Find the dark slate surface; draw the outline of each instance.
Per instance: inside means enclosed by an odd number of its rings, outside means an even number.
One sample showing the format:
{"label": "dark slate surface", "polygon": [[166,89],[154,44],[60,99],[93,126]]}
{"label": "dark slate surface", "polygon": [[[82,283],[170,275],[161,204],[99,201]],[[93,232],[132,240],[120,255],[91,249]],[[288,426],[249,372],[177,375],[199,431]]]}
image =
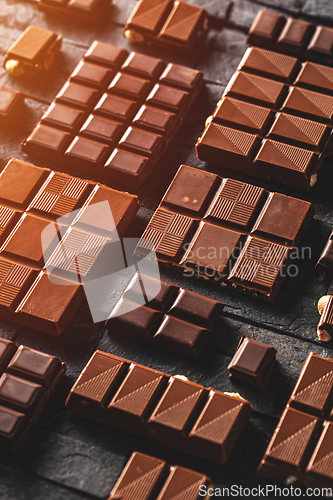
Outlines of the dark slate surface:
{"label": "dark slate surface", "polygon": [[[332,205],[333,163],[327,160],[317,186],[309,193],[286,188],[280,184],[263,182],[236,174],[234,177],[313,202],[317,213],[301,246],[311,248],[311,255],[305,250],[305,257],[297,260],[298,274],[295,278],[288,277],[273,305],[161,268],[161,278],[226,303],[226,308],[216,327],[212,341],[198,362],[192,363],[124,339],[114,338],[103,326],[92,322],[87,304],[82,305],[70,325],[60,338],[55,338],[0,320],[0,335],[59,356],[68,366],[67,374],[21,455],[13,456],[0,452],[0,500],[69,500],[106,499],[130,454],[136,450],[209,474],[216,486],[240,485],[250,487],[268,484],[256,477],[255,472],[308,353],[312,351],[326,357],[333,357],[333,343],[320,343],[316,336],[317,313],[316,304],[319,297],[326,293],[330,279],[325,273],[315,270],[314,266],[333,225]],[[192,0],[193,4],[207,8],[212,15],[211,24],[219,28],[210,30],[203,48],[190,56],[167,51],[161,52],[152,47],[132,44],[122,37],[122,27],[136,4],[135,0],[113,0],[107,15],[97,22],[83,23],[39,12],[36,3],[16,0],[0,0],[0,53],[4,54],[9,46],[30,23],[62,33],[64,40],[63,49],[56,65],[48,75],[29,80],[12,78],[0,68],[0,84],[21,90],[26,94],[24,116],[14,127],[0,129],[0,169],[13,157],[32,160],[20,152],[20,142],[26,137],[52,100],[87,47],[95,38],[198,68],[205,73],[206,84],[203,94],[173,146],[160,163],[139,195],[143,207],[133,225],[138,235],[158,204],[180,163],[226,175],[231,173],[197,160],[193,145],[202,131],[205,120],[213,110],[246,48],[245,35],[258,10],[263,7],[333,25],[333,0]],[[64,402],[71,386],[96,348],[124,357],[171,374],[183,374],[193,381],[225,391],[239,392],[253,404],[254,411],[228,463],[221,466],[155,444],[87,419],[71,414],[64,409]],[[268,392],[263,394],[228,378],[227,367],[242,334],[267,343],[277,348],[277,358]],[[114,280],[108,301],[111,310],[129,282],[125,276]]]}

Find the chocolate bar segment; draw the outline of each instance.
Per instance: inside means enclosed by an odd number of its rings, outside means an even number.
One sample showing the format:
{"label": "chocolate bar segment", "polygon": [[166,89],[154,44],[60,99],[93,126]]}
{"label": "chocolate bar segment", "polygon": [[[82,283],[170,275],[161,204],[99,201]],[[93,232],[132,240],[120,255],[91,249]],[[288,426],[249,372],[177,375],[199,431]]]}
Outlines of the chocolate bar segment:
{"label": "chocolate bar segment", "polygon": [[309,203],[287,196],[269,192],[261,188],[232,179],[224,179],[204,171],[182,165],[179,169],[170,186],[142,236],[135,251],[136,255],[147,255],[151,250],[155,251],[159,261],[191,276],[196,276],[220,285],[230,287],[273,302],[286,274],[293,246],[299,244],[304,235],[313,215],[313,209]]}
{"label": "chocolate bar segment", "polygon": [[333,230],[320,257],[315,267],[319,267],[321,269],[325,270],[326,272],[333,273]]}
{"label": "chocolate bar segment", "polygon": [[17,348],[16,343],[0,338],[0,446],[8,450],[16,452],[21,450],[37,422],[44,409],[54,393],[66,369],[65,363],[61,363],[58,358],[22,345]]}
{"label": "chocolate bar segment", "polygon": [[95,40],[87,51],[29,136],[22,144],[23,151],[42,160],[55,163],[61,170],[75,171],[80,176],[102,181],[114,187],[135,192],[174,139],[193,105],[203,85],[203,73],[194,69],[171,63],[167,64],[161,59],[134,52],[129,53],[124,49]]}
{"label": "chocolate bar segment", "polygon": [[[197,384],[179,379],[97,350],[72,388],[66,402],[67,409],[150,439],[186,452],[221,463],[227,460],[253,408],[248,402],[237,396],[231,396],[212,389],[207,389]],[[199,440],[200,446],[196,445]]]}
{"label": "chocolate bar segment", "polygon": [[71,18],[76,21],[80,20],[84,22],[93,22],[100,18],[103,14],[105,15],[108,4],[105,0],[38,0],[38,9],[53,16],[57,16],[66,18]]}
{"label": "chocolate bar segment", "polygon": [[24,95],[22,92],[12,89],[6,87],[0,86],[0,121],[7,125],[12,125],[15,123],[19,116],[22,116],[24,111]]}

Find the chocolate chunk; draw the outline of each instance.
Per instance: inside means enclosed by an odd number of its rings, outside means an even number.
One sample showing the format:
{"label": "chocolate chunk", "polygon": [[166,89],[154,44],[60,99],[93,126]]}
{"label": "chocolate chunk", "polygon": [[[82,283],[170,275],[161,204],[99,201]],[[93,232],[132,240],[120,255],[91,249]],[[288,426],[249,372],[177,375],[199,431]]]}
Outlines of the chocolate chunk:
{"label": "chocolate chunk", "polygon": [[111,70],[105,67],[85,61],[82,59],[70,76],[70,80],[84,85],[98,88],[103,87],[110,83],[112,75],[113,74]]}
{"label": "chocolate chunk", "polygon": [[307,50],[308,58],[312,60],[317,61],[324,64],[330,64],[333,58],[333,29],[327,27],[321,26],[317,26],[312,38],[308,45]]}
{"label": "chocolate chunk", "polygon": [[325,341],[329,341],[333,335],[333,296],[325,296],[319,301],[318,306],[323,299],[324,301],[323,311],[320,311],[321,317],[317,327],[317,331],[319,339]]}
{"label": "chocolate chunk", "polygon": [[68,410],[90,417],[122,429],[207,459],[222,463],[227,460],[253,408],[248,402],[237,396],[233,397],[212,389],[207,389],[197,384],[179,379],[97,350],[72,388],[66,402],[66,406]]}
{"label": "chocolate chunk", "polygon": [[286,51],[287,53],[299,55],[304,51],[314,30],[313,24],[308,22],[297,19],[289,18],[286,23],[277,41],[277,49],[279,50]]}
{"label": "chocolate chunk", "polygon": [[22,119],[24,108],[23,110],[24,100],[24,95],[22,92],[5,87],[0,86],[0,121],[7,125],[17,123],[18,118]]}
{"label": "chocolate chunk", "polygon": [[331,96],[333,91],[333,68],[311,62],[305,62],[298,76],[295,81],[295,84],[301,87],[307,88],[311,90],[316,90],[320,92],[326,93]]}
{"label": "chocolate chunk", "polygon": [[323,484],[328,480],[330,485],[333,478],[333,474],[331,464],[332,445],[333,435],[333,424],[330,422],[325,422],[323,426],[323,430],[317,445],[311,458],[306,470],[307,475],[313,478],[318,481],[319,479],[319,484]]}
{"label": "chocolate chunk", "polygon": [[249,31],[247,40],[249,44],[258,45],[265,44],[266,47],[271,48],[273,47],[282,29],[285,24],[285,19],[283,15],[260,9]]}
{"label": "chocolate chunk", "polygon": [[64,19],[71,18],[76,22],[80,19],[85,22],[93,22],[100,18],[105,12],[108,5],[105,0],[38,0],[38,8],[43,11],[53,16],[60,16],[66,18]]}
{"label": "chocolate chunk", "polygon": [[326,271],[326,272],[333,273],[333,230],[320,257],[316,265],[316,267],[317,267]]}
{"label": "chocolate chunk", "polygon": [[58,372],[61,364],[58,358],[24,346],[20,346],[8,366],[6,371],[9,373],[18,377],[24,378],[41,385],[45,388],[49,386],[56,372]]}
{"label": "chocolate chunk", "polygon": [[42,117],[41,122],[52,127],[60,128],[69,132],[76,130],[84,120],[84,115],[83,111],[60,104],[56,103],[52,103]]}
{"label": "chocolate chunk", "polygon": [[239,69],[262,76],[271,77],[277,80],[281,80],[283,82],[292,82],[299,68],[300,64],[296,58],[287,56],[271,51],[262,49],[255,47],[250,47],[245,53],[244,57],[239,65]]}
{"label": "chocolate chunk", "polygon": [[229,376],[233,379],[247,384],[263,392],[267,390],[272,370],[276,355],[276,351],[273,347],[258,341],[242,336],[234,356],[228,366]]}

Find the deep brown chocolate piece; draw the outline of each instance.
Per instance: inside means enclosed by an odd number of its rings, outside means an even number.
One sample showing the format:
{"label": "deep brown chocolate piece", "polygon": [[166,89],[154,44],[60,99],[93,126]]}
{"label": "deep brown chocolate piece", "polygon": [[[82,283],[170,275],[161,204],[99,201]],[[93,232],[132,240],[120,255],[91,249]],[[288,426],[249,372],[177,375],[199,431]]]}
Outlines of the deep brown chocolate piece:
{"label": "deep brown chocolate piece", "polygon": [[179,170],[142,236],[136,250],[137,255],[147,255],[151,250],[155,251],[159,261],[189,275],[203,278],[221,286],[226,286],[270,301],[274,300],[286,274],[289,263],[289,257],[292,246],[299,244],[307,229],[314,211],[309,203],[277,193],[270,193],[261,188],[232,179],[224,179],[210,173],[183,165]]}
{"label": "deep brown chocolate piece", "polygon": [[14,342],[0,338],[0,447],[16,452],[20,451],[26,441],[56,389],[66,369],[66,364],[61,362],[57,357],[21,345],[18,349]]}
{"label": "deep brown chocolate piece", "polygon": [[18,117],[22,118],[24,110],[24,95],[22,92],[5,87],[0,86],[0,122],[6,125],[12,125],[17,122]]}
{"label": "deep brown chocolate piece", "polygon": [[212,389],[207,389],[197,384],[179,379],[101,351],[96,351],[72,388],[66,403],[66,409],[103,422],[195,455],[220,463],[225,463],[250,415],[252,408],[250,404],[239,396],[231,396]]}
{"label": "deep brown chocolate piece", "polygon": [[333,386],[333,360],[324,358],[314,354],[310,353],[300,375],[293,392],[262,460],[257,473],[261,476],[269,479],[281,481],[286,484],[297,483],[306,487],[332,487],[333,473],[331,458],[333,451],[333,441],[332,424],[326,420],[332,420]]}
{"label": "deep brown chocolate piece", "polygon": [[[181,357],[193,360],[197,360],[202,351],[206,346],[211,336],[213,326],[223,308],[224,304],[157,279],[147,275],[137,273],[133,278],[107,320],[106,325],[111,334],[129,337],[149,345],[151,345]],[[156,290],[161,290],[155,297]]]}
{"label": "deep brown chocolate piece", "polygon": [[317,267],[324,270],[329,273],[333,273],[333,230],[320,257],[316,265],[316,267]]}
{"label": "deep brown chocolate piece", "polygon": [[267,390],[269,383],[270,377],[275,360],[276,355],[276,351],[273,347],[258,341],[242,336],[234,356],[228,366],[229,376],[233,379],[247,384],[263,392]]}
{"label": "deep brown chocolate piece", "polygon": [[[5,318],[31,327],[48,334],[58,335],[65,329],[77,310],[84,296],[82,284],[87,277],[91,269],[101,261],[103,249],[110,240],[112,231],[107,226],[105,217],[96,217],[96,210],[92,215],[91,206],[100,202],[108,203],[114,220],[114,225],[121,239],[139,207],[136,197],[127,193],[119,192],[98,184],[48,170],[17,160],[11,160],[0,175],[0,242],[1,246],[0,259],[0,315]],[[30,353],[22,352],[8,372],[15,375],[28,371],[30,363],[34,363]],[[45,372],[31,381],[44,385],[43,377],[52,377],[54,366],[45,366]]]}
{"label": "deep brown chocolate piece", "polygon": [[172,63],[166,64],[163,60],[135,52],[128,53],[125,49],[101,42],[94,41],[52,103],[28,137],[22,144],[22,150],[31,155],[56,164],[63,170],[75,171],[78,175],[104,182],[114,187],[135,192],[149,174],[177,134],[203,86],[203,76],[201,72],[194,69]]}

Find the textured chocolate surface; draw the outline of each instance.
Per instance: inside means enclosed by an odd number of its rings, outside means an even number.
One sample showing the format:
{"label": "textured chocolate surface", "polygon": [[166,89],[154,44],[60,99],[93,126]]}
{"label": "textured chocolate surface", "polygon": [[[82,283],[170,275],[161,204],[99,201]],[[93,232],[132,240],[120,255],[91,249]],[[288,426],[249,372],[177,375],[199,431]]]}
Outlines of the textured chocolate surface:
{"label": "textured chocolate surface", "polygon": [[292,475],[302,486],[332,486],[333,473],[331,459],[333,447],[331,422],[326,421],[332,419],[333,387],[333,360],[325,358],[311,353],[308,357],[284,412],[281,417],[274,434],[258,469],[258,474],[266,478],[286,482]]}
{"label": "textured chocolate surface", "polygon": [[173,377],[101,351],[96,351],[70,391],[66,404],[68,410],[106,423],[186,452],[220,463],[226,462],[252,410],[251,404],[239,397],[228,395],[200,385]]}
{"label": "textured chocolate surface", "polygon": [[171,63],[167,64],[160,59],[135,52],[129,53],[125,50],[102,42],[94,41],[88,50],[30,135],[22,144],[23,151],[31,155],[56,164],[63,170],[75,171],[78,175],[102,181],[111,186],[133,191],[137,189],[176,136],[203,85],[203,76],[200,71]]}
{"label": "textured chocolate surface", "polygon": [[[59,335],[65,328],[74,315],[83,297],[82,282],[98,259],[100,252],[110,239],[102,220],[89,221],[89,207],[98,202],[108,202],[119,236],[122,237],[139,207],[135,196],[113,190],[104,186],[39,167],[17,160],[11,160],[0,176],[0,215],[1,233],[0,266],[1,272],[0,295],[0,313],[2,317],[34,328],[48,334]],[[60,276],[57,280],[49,278],[48,273]],[[104,237],[96,236],[104,230]],[[58,217],[62,224],[56,221]]]}
{"label": "textured chocolate surface", "polygon": [[[333,68],[309,62],[302,65],[300,61],[293,57],[252,46],[247,50],[235,74],[231,79],[203,133],[196,145],[198,158],[217,165],[265,179],[282,181],[284,184],[308,191],[316,182],[325,157],[331,154],[333,105]],[[284,44],[291,34],[303,33],[303,24],[309,25],[300,20],[302,29],[286,29]],[[270,13],[262,32],[266,26],[269,32],[271,15],[277,21],[280,17]]]}
{"label": "textured chocolate surface", "polygon": [[65,363],[61,363],[58,358],[22,345],[18,348],[15,343],[1,338],[0,343],[0,441],[0,447],[17,452],[22,448],[45,407],[51,398],[66,369]]}
{"label": "textured chocolate surface", "polygon": [[333,296],[327,297],[327,302],[322,312],[317,328],[318,337],[323,340],[329,340],[333,335]]}
{"label": "textured chocolate surface", "polygon": [[[123,295],[111,313],[106,325],[111,335],[125,336],[156,347],[181,357],[193,360],[197,359],[210,339],[213,327],[224,305],[218,302],[200,295],[167,283],[146,275],[137,273],[130,282]],[[151,295],[160,288],[157,296],[151,299]]]}
{"label": "textured chocolate surface", "polygon": [[283,281],[289,261],[289,255],[292,247],[299,244],[308,226],[313,214],[313,209],[309,203],[276,193],[270,193],[261,188],[231,179],[222,179],[216,175],[182,165],[178,171],[173,181],[153,216],[136,249],[137,255],[146,255],[152,248],[160,261],[190,275],[194,275],[224,286],[235,288],[243,292],[273,301]]}
{"label": "textured chocolate surface", "polygon": [[80,19],[91,22],[99,18],[104,14],[105,15],[108,4],[105,0],[38,0],[38,8],[41,10],[54,16],[63,16],[66,18],[71,17],[76,21]]}

